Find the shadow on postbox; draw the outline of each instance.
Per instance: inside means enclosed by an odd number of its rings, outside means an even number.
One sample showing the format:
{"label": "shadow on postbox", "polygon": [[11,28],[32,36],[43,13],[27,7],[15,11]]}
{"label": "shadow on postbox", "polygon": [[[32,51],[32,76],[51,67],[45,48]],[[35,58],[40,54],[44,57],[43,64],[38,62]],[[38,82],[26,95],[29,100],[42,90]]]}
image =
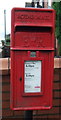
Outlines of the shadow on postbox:
{"label": "shadow on postbox", "polygon": [[10,105],[12,110],[33,110],[46,109],[50,109],[52,106],[52,93],[53,77],[54,59],[54,36],[55,16],[55,12],[53,9],[27,8],[14,8],[12,9],[11,20],[11,78],[10,83],[11,81],[10,90]]}

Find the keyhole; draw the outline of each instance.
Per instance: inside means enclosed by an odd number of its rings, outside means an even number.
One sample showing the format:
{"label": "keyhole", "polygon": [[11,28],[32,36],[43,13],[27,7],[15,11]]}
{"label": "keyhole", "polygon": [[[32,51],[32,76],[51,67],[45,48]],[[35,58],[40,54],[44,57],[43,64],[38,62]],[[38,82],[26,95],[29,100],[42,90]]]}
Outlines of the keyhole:
{"label": "keyhole", "polygon": [[20,82],[22,79],[22,77],[20,77]]}

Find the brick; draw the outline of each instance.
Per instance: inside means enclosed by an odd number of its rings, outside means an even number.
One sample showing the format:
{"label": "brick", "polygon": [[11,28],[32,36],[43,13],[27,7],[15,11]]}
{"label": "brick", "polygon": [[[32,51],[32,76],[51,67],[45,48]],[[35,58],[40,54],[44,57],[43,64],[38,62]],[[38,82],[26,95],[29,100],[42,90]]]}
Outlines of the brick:
{"label": "brick", "polygon": [[[61,90],[61,83],[59,83],[59,87]],[[60,78],[60,80],[61,80],[61,79]]]}
{"label": "brick", "polygon": [[0,83],[0,94],[2,91],[2,83]]}
{"label": "brick", "polygon": [[59,116],[60,119],[58,120],[61,120],[61,113]]}
{"label": "brick", "polygon": [[58,74],[59,72],[59,68],[57,69],[56,67],[54,70],[54,74]]}
{"label": "brick", "polygon": [[2,83],[10,83],[10,75],[5,75],[3,76],[2,77]]}
{"label": "brick", "polygon": [[2,93],[0,91],[0,103],[2,100]]}
{"label": "brick", "polygon": [[58,114],[54,115],[48,115],[48,119],[51,120],[49,119],[53,120],[51,119],[55,120],[59,120],[59,114],[57,115]]}
{"label": "brick", "polygon": [[2,108],[2,101],[0,101],[0,111]]}
{"label": "brick", "polygon": [[54,81],[59,81],[59,74],[54,74]]}
{"label": "brick", "polygon": [[59,79],[59,69],[54,69],[54,81],[58,81]]}
{"label": "brick", "polygon": [[38,110],[33,110],[33,115],[36,115],[38,112]]}
{"label": "brick", "polygon": [[38,110],[38,113],[36,113],[40,115],[47,114],[48,114],[48,110]]}
{"label": "brick", "polygon": [[0,76],[1,74],[4,75],[8,74],[8,58],[0,58]]}
{"label": "brick", "polygon": [[34,119],[32,120],[47,120],[48,116],[47,118],[47,115],[45,115],[41,116],[43,115],[38,115],[37,117],[37,115],[33,117]]}
{"label": "brick", "polygon": [[2,83],[2,75],[0,75],[0,83]]}
{"label": "brick", "polygon": [[53,98],[59,98],[60,97],[59,92],[60,91],[54,91],[53,94]]}
{"label": "brick", "polygon": [[61,99],[61,91],[59,91],[59,96]]}
{"label": "brick", "polygon": [[10,94],[8,93],[3,93],[2,96],[2,101],[10,100]]}
{"label": "brick", "polygon": [[56,89],[60,90],[58,89],[60,89],[59,85],[61,84],[59,83],[54,83],[53,86],[54,91]]}
{"label": "brick", "polygon": [[61,68],[61,58],[54,58],[54,68]]}
{"label": "brick", "polygon": [[59,103],[61,107],[61,99],[59,99]]}
{"label": "brick", "polygon": [[59,70],[59,73],[61,73],[61,67]]}
{"label": "brick", "polygon": [[0,69],[8,69],[8,58],[0,58]]}
{"label": "brick", "polygon": [[5,110],[2,110],[2,117],[8,117],[11,116],[9,117],[13,116],[13,111],[9,109]]}
{"label": "brick", "polygon": [[61,115],[61,107],[59,107],[59,112]]}
{"label": "brick", "polygon": [[48,110],[48,114],[54,114],[57,113],[55,114],[59,113],[59,107],[52,107],[52,109]]}
{"label": "brick", "polygon": [[11,58],[8,58],[9,62],[8,66],[10,71],[11,67]]}
{"label": "brick", "polygon": [[2,109],[10,108],[10,101],[5,101],[3,102],[2,103]]}
{"label": "brick", "polygon": [[14,111],[14,116],[23,116],[24,115],[24,111]]}
{"label": "brick", "polygon": [[49,115],[48,118],[50,120],[50,119],[53,120],[60,120],[59,117],[59,115]]}
{"label": "brick", "polygon": [[24,118],[20,117],[22,118],[18,117],[12,117],[6,116],[8,117],[4,117],[0,120],[24,120]]}
{"label": "brick", "polygon": [[61,73],[59,76],[59,80],[61,83]]}
{"label": "brick", "polygon": [[59,106],[60,104],[60,103],[59,99],[53,99],[53,106]]}
{"label": "brick", "polygon": [[0,109],[0,117],[2,117],[2,109]]}
{"label": "brick", "polygon": [[2,89],[2,91],[10,91],[10,84],[3,84]]}
{"label": "brick", "polygon": [[44,115],[42,114],[47,115],[52,114],[59,113],[59,107],[52,107],[52,109],[48,110],[42,110],[38,111],[39,116],[40,115]]}
{"label": "brick", "polygon": [[59,69],[54,69],[54,80],[59,80]]}
{"label": "brick", "polygon": [[61,69],[61,57],[59,60],[59,65]]}

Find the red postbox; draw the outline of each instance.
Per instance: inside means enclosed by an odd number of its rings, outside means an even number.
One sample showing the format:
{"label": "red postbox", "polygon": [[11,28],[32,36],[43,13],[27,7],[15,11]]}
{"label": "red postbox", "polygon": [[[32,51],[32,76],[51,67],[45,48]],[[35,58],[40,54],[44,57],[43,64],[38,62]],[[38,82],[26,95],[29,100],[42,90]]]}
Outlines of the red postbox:
{"label": "red postbox", "polygon": [[11,94],[10,98],[11,100],[11,108],[14,110],[29,110],[46,109],[50,109],[52,106],[52,92],[53,80],[54,56],[54,27],[55,13],[53,9],[27,8],[13,8],[12,10],[12,14],[11,19],[12,17],[11,26],[11,88]]}

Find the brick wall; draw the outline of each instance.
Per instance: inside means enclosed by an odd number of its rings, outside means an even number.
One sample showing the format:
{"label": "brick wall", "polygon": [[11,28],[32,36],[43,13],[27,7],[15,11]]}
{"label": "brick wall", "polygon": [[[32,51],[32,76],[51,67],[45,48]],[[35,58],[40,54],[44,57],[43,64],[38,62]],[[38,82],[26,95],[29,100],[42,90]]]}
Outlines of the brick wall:
{"label": "brick wall", "polygon": [[[61,59],[59,58],[55,58],[54,61],[54,74],[53,89],[53,106],[51,110],[37,110],[33,111],[33,120],[35,120],[39,119],[39,120],[43,118],[44,119],[49,119],[47,120],[54,119],[54,118],[60,120],[61,118],[61,78],[60,80],[61,76]],[[19,119],[23,120],[24,116],[24,111],[14,111],[10,110],[10,59],[8,58],[3,58],[5,59],[0,59],[0,86],[2,81],[2,117],[7,119],[9,120],[9,118],[21,118]],[[1,77],[2,74],[2,79]],[[1,65],[2,63],[2,67]],[[2,73],[1,71],[2,69]]]}

